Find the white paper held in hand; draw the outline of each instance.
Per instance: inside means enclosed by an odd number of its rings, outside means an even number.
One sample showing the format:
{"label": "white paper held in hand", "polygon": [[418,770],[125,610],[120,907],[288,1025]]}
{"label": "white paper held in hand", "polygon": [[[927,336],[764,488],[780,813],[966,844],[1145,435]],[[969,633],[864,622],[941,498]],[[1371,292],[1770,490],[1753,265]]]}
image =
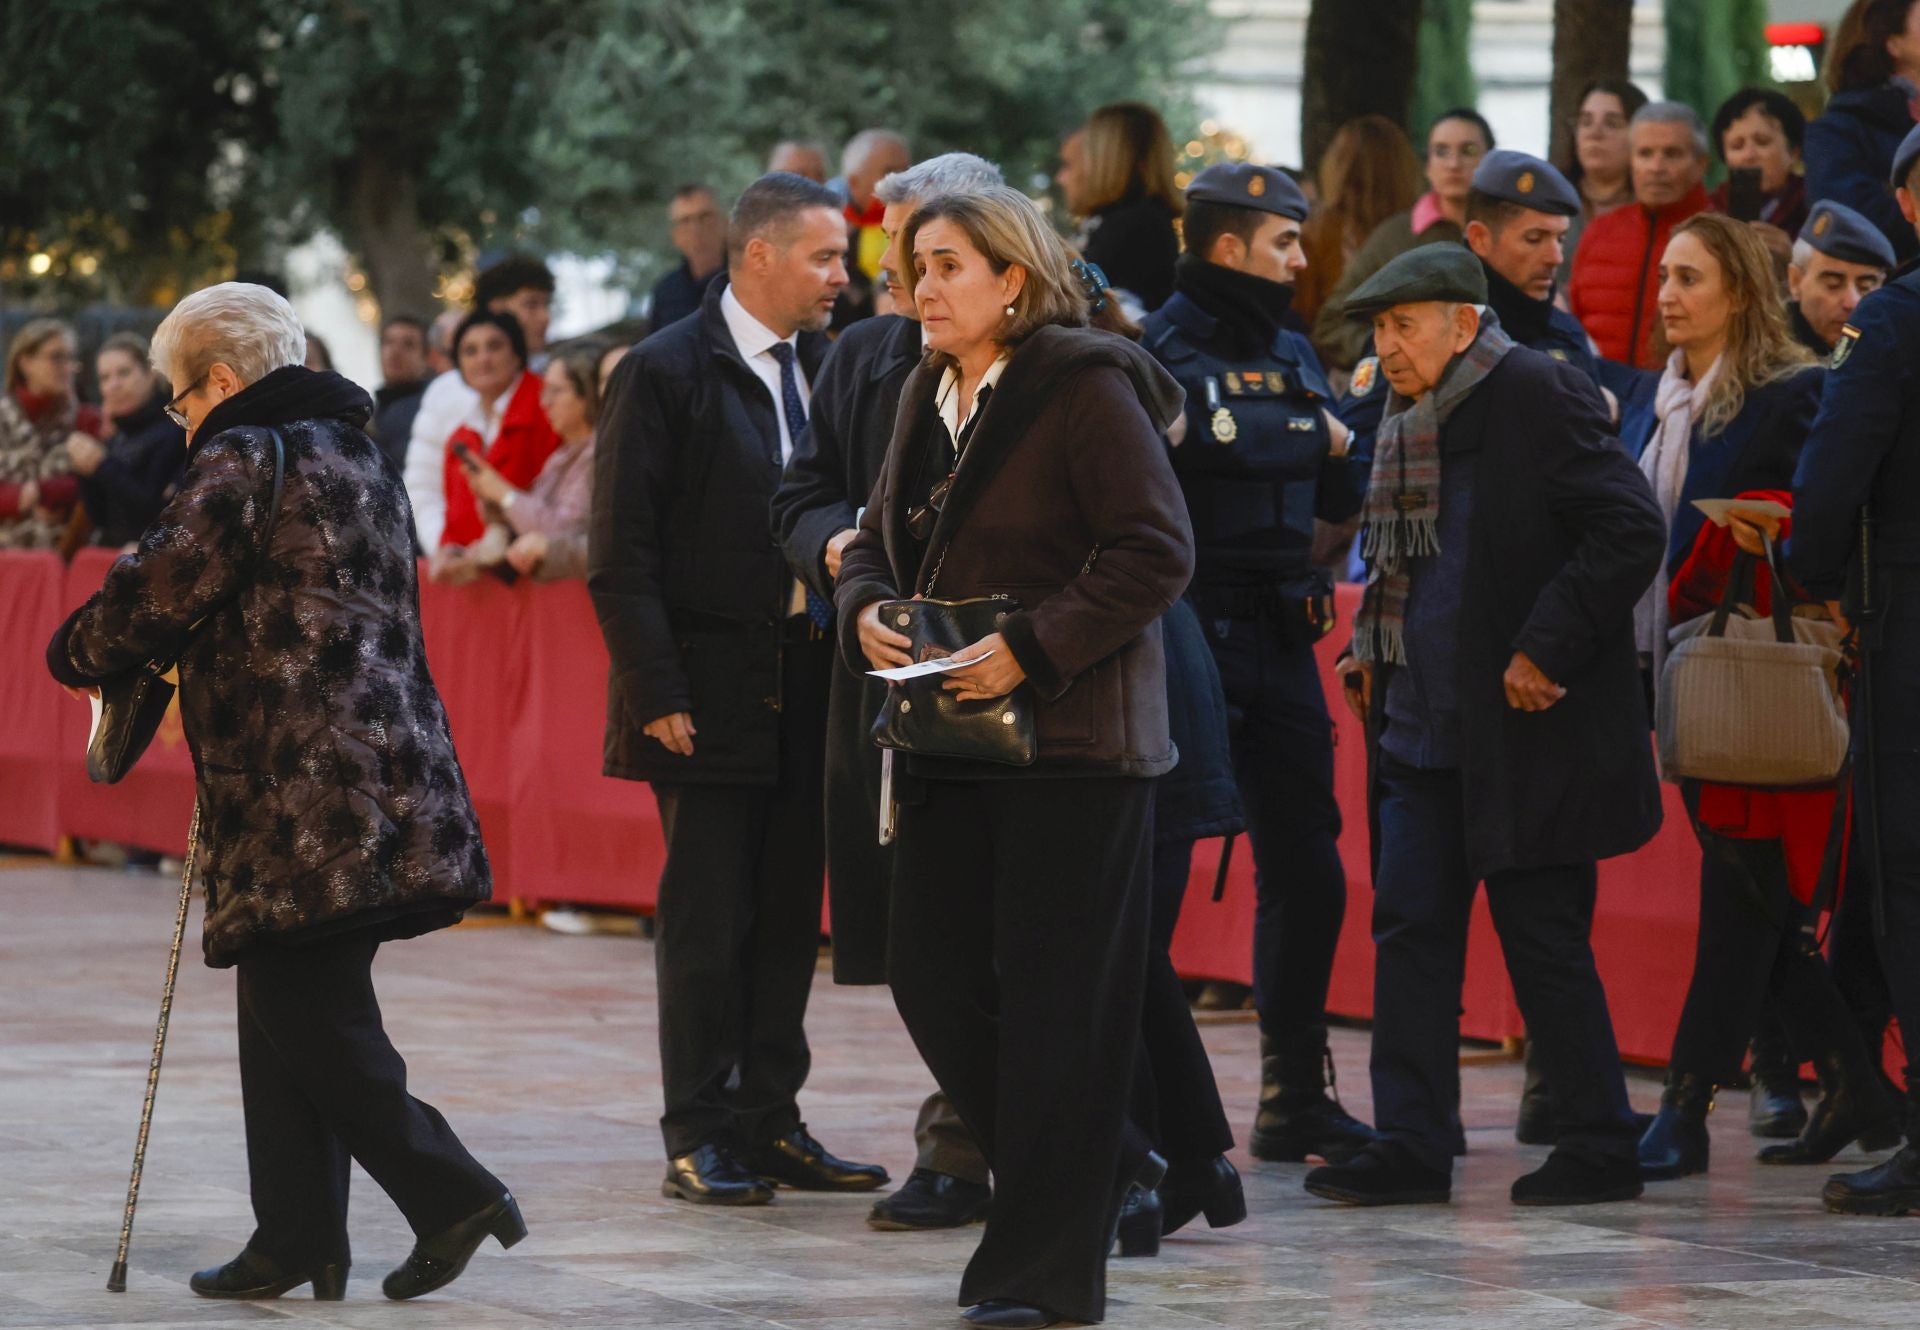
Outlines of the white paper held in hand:
{"label": "white paper held in hand", "polygon": [[104,709],[102,696],[98,687],[87,691],[91,712],[91,720],[86,750],[90,752],[101,723]]}
{"label": "white paper held in hand", "polygon": [[868,670],[868,675],[896,682],[902,682],[916,678],[958,670],[981,662],[993,656],[995,651],[990,650],[977,656],[963,660],[957,657],[949,657],[898,667]]}

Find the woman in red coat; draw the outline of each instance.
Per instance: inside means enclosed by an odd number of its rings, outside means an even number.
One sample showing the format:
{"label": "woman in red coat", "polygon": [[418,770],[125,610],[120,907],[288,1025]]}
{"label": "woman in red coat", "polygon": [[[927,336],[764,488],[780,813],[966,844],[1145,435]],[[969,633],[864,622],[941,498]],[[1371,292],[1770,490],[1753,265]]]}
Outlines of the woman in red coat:
{"label": "woman in red coat", "polygon": [[527,368],[526,341],[518,321],[512,314],[481,309],[469,314],[456,329],[452,345],[460,376],[480,398],[475,409],[448,438],[444,464],[445,520],[438,549],[434,551],[429,573],[434,581],[468,582],[480,569],[466,549],[486,536],[488,523],[469,481],[470,468],[462,453],[481,459],[516,488],[529,489],[560,441],[541,405],[541,379]]}

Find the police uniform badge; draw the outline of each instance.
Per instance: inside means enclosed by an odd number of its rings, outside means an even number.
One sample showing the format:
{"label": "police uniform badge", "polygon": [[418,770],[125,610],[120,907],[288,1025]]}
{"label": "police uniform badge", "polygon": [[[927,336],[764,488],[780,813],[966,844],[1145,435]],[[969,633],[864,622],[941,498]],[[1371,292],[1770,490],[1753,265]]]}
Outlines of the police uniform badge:
{"label": "police uniform badge", "polygon": [[1365,397],[1372,391],[1378,380],[1378,357],[1370,356],[1363,359],[1356,365],[1350,381],[1349,390],[1353,397]]}
{"label": "police uniform badge", "polygon": [[1252,175],[1247,184],[1247,192],[1251,197],[1258,198],[1263,196],[1266,190],[1266,180],[1258,173]]}
{"label": "police uniform badge", "polygon": [[1567,362],[1569,359],[1567,352],[1560,348],[1547,348],[1547,354],[1552,358],[1558,361]]}
{"label": "police uniform badge", "polygon": [[1223,406],[1214,411],[1211,418],[1211,431],[1216,441],[1222,444],[1231,444],[1237,439],[1238,433],[1237,422],[1231,412]]}
{"label": "police uniform badge", "polygon": [[1817,237],[1823,236],[1830,227],[1834,215],[1830,212],[1822,212],[1815,220],[1813,226],[1813,234]]}
{"label": "police uniform badge", "polygon": [[1829,368],[1838,369],[1847,359],[1861,335],[1860,330],[1850,324],[1845,324],[1830,357]]}
{"label": "police uniform badge", "polygon": [[1515,181],[1515,189],[1523,195],[1532,193],[1535,185],[1535,175],[1530,171],[1523,171]]}

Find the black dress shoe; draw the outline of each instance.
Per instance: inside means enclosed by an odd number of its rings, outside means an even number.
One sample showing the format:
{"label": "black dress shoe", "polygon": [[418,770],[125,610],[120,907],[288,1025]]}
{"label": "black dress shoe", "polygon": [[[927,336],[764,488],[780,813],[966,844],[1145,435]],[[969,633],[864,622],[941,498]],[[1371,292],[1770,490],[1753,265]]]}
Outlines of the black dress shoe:
{"label": "black dress shoe", "polygon": [[1451,1172],[1429,1168],[1404,1147],[1392,1141],[1376,1140],[1343,1164],[1322,1166],[1308,1173],[1303,1185],[1310,1194],[1347,1204],[1363,1206],[1446,1203],[1450,1200]]}
{"label": "black dress shoe", "polygon": [[1832,1213],[1894,1217],[1920,1212],[1920,1148],[1910,1144],[1882,1164],[1859,1172],[1831,1176],[1822,1192],[1825,1208]]}
{"label": "black dress shoe", "polygon": [[875,1202],[867,1219],[869,1227],[881,1231],[908,1231],[950,1229],[964,1226],[985,1219],[991,1206],[992,1188],[923,1168],[915,1168],[905,1182],[893,1193]]}
{"label": "black dress shoe", "polygon": [[1526,1206],[1564,1206],[1626,1201],[1642,1195],[1644,1187],[1639,1164],[1635,1156],[1601,1159],[1556,1148],[1540,1168],[1517,1179],[1509,1192],[1512,1204]]}
{"label": "black dress shoe", "polygon": [[961,1320],[971,1326],[994,1328],[998,1330],[1041,1330],[1059,1323],[1051,1314],[1035,1306],[1005,1299],[990,1299],[967,1309],[961,1313]]}
{"label": "black dress shoe", "polygon": [[1122,1204],[1115,1231],[1119,1256],[1125,1258],[1158,1256],[1163,1227],[1163,1206],[1158,1190],[1135,1183],[1130,1185]]}
{"label": "black dress shoe", "polygon": [[860,1192],[876,1190],[890,1180],[887,1170],[879,1165],[853,1163],[837,1158],[807,1132],[804,1125],[751,1151],[745,1161],[751,1170],[770,1184],[808,1191]]}
{"label": "black dress shoe", "polygon": [[1162,1234],[1171,1234],[1184,1226],[1203,1213],[1211,1228],[1235,1226],[1246,1218],[1247,1210],[1242,1181],[1236,1169],[1224,1156],[1216,1156],[1201,1163],[1171,1163],[1159,1191],[1162,1205]]}
{"label": "black dress shoe", "polygon": [[190,1277],[190,1289],[202,1297],[225,1299],[269,1299],[279,1297],[302,1284],[311,1283],[315,1301],[343,1301],[349,1265],[346,1261],[316,1265],[298,1270],[288,1268],[246,1247],[237,1257],[220,1267],[201,1270]]}
{"label": "black dress shoe", "polygon": [[388,1299],[403,1300],[417,1297],[441,1288],[459,1277],[486,1236],[494,1236],[503,1249],[512,1247],[526,1236],[527,1230],[514,1197],[505,1192],[498,1200],[430,1237],[417,1242],[407,1260],[383,1280],[383,1292]]}
{"label": "black dress shoe", "polygon": [[708,1143],[687,1154],[670,1158],[661,1193],[671,1199],[681,1199],[701,1204],[742,1206],[765,1205],[773,1200],[773,1185],[748,1168],[725,1146]]}
{"label": "black dress shoe", "polygon": [[1670,1073],[1659,1110],[1639,1140],[1637,1152],[1644,1181],[1672,1180],[1704,1172],[1709,1168],[1710,1142],[1706,1122],[1712,1108],[1715,1087],[1711,1081],[1690,1073]]}

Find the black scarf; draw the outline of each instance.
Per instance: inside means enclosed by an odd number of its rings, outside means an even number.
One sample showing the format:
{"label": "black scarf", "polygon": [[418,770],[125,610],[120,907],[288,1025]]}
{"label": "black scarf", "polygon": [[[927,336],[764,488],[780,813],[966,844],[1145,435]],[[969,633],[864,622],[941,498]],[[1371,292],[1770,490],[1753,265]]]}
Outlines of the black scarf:
{"label": "black scarf", "polygon": [[1552,306],[1551,293],[1547,299],[1536,300],[1501,275],[1483,260],[1482,266],[1486,276],[1489,305],[1497,315],[1502,326],[1514,341],[1524,346],[1536,346],[1549,337]]}
{"label": "black scarf", "polygon": [[336,419],[361,429],[371,417],[372,403],[365,391],[334,371],[314,371],[301,366],[290,366],[275,370],[214,407],[200,423],[190,449],[190,458],[206,441],[229,429],[245,426],[279,426],[301,420]]}
{"label": "black scarf", "polygon": [[1210,262],[1190,253],[1182,256],[1176,264],[1175,289],[1219,322],[1221,333],[1246,353],[1264,351],[1274,344],[1294,294],[1293,285],[1280,283]]}

